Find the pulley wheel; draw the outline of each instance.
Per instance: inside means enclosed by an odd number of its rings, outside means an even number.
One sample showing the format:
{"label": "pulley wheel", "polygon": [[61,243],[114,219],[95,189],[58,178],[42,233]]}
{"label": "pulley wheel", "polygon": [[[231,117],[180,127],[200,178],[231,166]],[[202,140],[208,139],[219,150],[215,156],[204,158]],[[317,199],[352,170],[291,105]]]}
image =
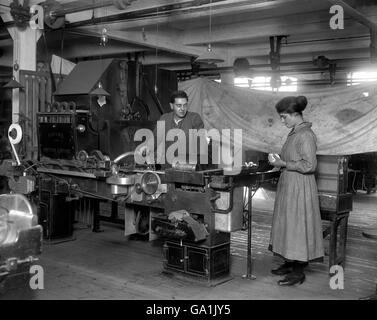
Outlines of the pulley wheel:
{"label": "pulley wheel", "polygon": [[53,29],[57,29],[63,27],[65,23],[65,16],[59,16],[57,17],[52,15],[52,13],[62,9],[62,7],[60,3],[54,0],[48,0],[41,4],[44,10],[44,23],[49,27]]}
{"label": "pulley wheel", "polygon": [[113,0],[113,4],[117,9],[122,10],[126,9],[133,1],[136,1],[134,0]]}

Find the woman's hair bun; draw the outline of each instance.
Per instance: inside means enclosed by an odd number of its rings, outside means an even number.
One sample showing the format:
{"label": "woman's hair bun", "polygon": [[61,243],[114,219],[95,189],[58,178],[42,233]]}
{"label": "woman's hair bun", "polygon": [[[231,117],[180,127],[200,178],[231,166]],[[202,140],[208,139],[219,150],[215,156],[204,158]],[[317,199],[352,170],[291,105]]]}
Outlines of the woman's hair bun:
{"label": "woman's hair bun", "polygon": [[302,112],[306,107],[308,102],[306,97],[304,96],[297,96],[296,99],[296,110],[297,108],[296,112]]}

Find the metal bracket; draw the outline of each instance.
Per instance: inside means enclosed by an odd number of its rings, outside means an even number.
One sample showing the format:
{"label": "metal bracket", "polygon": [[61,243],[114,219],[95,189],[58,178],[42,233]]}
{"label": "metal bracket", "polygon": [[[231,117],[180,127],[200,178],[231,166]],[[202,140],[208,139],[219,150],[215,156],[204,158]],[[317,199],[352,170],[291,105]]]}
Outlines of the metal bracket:
{"label": "metal bracket", "polygon": [[[271,78],[271,87],[274,88],[279,88],[281,85],[281,80],[279,70],[280,72],[280,58],[281,42],[283,38],[287,39],[288,36],[282,35],[284,36],[278,36],[276,37],[272,36],[268,39],[270,39],[270,50],[269,56],[270,60],[271,68],[274,72]],[[276,39],[276,43],[275,45],[275,41]]]}
{"label": "metal bracket", "polygon": [[[270,50],[271,50],[269,55],[270,59],[271,66],[272,70],[279,70],[280,68],[280,58],[281,42],[283,38],[287,39],[288,36],[284,35],[283,36],[279,36],[273,37],[275,36],[270,36]],[[275,44],[275,40],[276,42],[276,47]]]}
{"label": "metal bracket", "polygon": [[371,43],[370,44],[370,52],[371,62],[377,63],[377,29],[371,29],[370,32]]}

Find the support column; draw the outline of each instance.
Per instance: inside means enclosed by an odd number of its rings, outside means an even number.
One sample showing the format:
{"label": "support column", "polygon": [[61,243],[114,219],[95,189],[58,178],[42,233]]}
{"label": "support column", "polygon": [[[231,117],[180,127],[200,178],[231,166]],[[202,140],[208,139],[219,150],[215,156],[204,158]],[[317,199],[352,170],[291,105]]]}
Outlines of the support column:
{"label": "support column", "polygon": [[[40,29],[32,29],[28,24],[24,30],[14,26],[7,29],[13,40],[13,75],[18,82],[20,80],[19,76],[20,70],[25,70],[36,71],[37,43],[42,33]],[[17,123],[19,121],[20,103],[19,93],[20,89],[13,89],[12,96],[12,119],[13,123]],[[1,14],[1,17],[4,22],[8,22],[14,20],[9,12]],[[17,63],[18,68],[14,68]]]}
{"label": "support column", "polygon": [[371,62],[373,63],[377,63],[377,28],[375,29],[371,29],[370,32],[371,43],[370,44],[370,48]]}
{"label": "support column", "polygon": [[224,72],[222,73],[221,74],[221,82],[222,84],[234,86],[234,73],[232,72]]}
{"label": "support column", "polygon": [[[37,47],[37,42],[41,35],[41,31],[32,29],[28,26],[24,31],[16,27],[12,27],[8,29],[8,30],[13,40],[13,75],[17,81],[20,81],[20,70],[25,70],[36,71]],[[20,89],[13,89],[12,96],[12,122],[15,123],[19,122],[20,104],[20,97],[19,93]]]}
{"label": "support column", "polygon": [[[223,71],[225,72],[221,72],[221,83],[227,85],[234,86],[234,78],[235,76],[234,71]],[[233,65],[234,61],[234,58],[231,53],[230,50],[226,50],[226,56],[220,56],[225,60],[223,63],[219,63],[218,66],[219,67],[227,67]]]}

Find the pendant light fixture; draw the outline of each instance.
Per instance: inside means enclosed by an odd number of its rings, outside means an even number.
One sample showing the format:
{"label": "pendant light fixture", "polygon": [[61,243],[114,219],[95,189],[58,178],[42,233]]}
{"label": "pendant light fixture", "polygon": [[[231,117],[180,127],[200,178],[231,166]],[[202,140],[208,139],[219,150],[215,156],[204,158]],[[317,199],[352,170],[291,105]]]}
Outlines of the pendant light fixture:
{"label": "pendant light fixture", "polygon": [[224,59],[223,59],[214,53],[211,43],[212,39],[211,37],[212,35],[212,1],[210,1],[209,14],[209,42],[207,46],[206,51],[198,57],[195,61],[196,62],[202,64],[204,63],[209,64],[214,64],[224,62]]}
{"label": "pendant light fixture", "polygon": [[103,89],[101,81],[99,81],[97,87],[90,92],[90,95],[93,96],[97,96],[97,102],[100,107],[101,107],[107,103],[106,98],[107,97],[111,95],[104,89]]}
{"label": "pendant light fixture", "polygon": [[11,80],[6,84],[3,87],[3,88],[18,89],[16,88],[21,89],[25,87],[23,86],[16,80],[14,76],[13,76]]}
{"label": "pendant light fixture", "polygon": [[104,89],[103,88],[101,81],[99,81],[97,87],[90,92],[90,95],[105,96],[110,96],[110,94]]}
{"label": "pendant light fixture", "polygon": [[[103,87],[101,80],[99,80],[96,87],[90,92],[90,95],[95,96],[97,96],[97,102],[99,105],[101,107],[107,103],[105,98],[110,96],[110,94]],[[104,47],[107,45],[108,41],[108,31],[106,27],[107,26],[102,26],[101,34],[100,37],[100,41],[99,45]],[[102,53],[100,56],[100,60],[101,66],[103,62],[102,59]],[[107,15],[107,11],[105,7],[104,16],[106,17]],[[94,15],[94,9],[93,11],[93,17]]]}
{"label": "pendant light fixture", "polygon": [[[158,48],[156,45],[155,52],[155,72],[154,87],[154,91],[155,95],[157,95],[159,90],[158,89],[158,84],[157,86],[158,80],[158,66],[157,62],[158,56]],[[159,26],[157,16],[158,18],[158,7],[156,10],[156,22],[157,20],[156,27],[156,36],[158,39],[159,31]]]}
{"label": "pendant light fixture", "polygon": [[3,88],[18,89],[23,89],[24,87],[21,83],[16,80],[15,73],[17,73],[19,71],[18,56],[18,51],[17,51],[19,47],[18,44],[18,39],[15,39],[16,44],[14,47],[14,58],[15,58],[13,66],[13,73],[12,78],[8,83],[3,86]]}
{"label": "pendant light fixture", "polygon": [[103,27],[101,32],[100,41],[100,46],[106,47],[105,46],[107,45],[108,41],[108,35],[106,27]]}

